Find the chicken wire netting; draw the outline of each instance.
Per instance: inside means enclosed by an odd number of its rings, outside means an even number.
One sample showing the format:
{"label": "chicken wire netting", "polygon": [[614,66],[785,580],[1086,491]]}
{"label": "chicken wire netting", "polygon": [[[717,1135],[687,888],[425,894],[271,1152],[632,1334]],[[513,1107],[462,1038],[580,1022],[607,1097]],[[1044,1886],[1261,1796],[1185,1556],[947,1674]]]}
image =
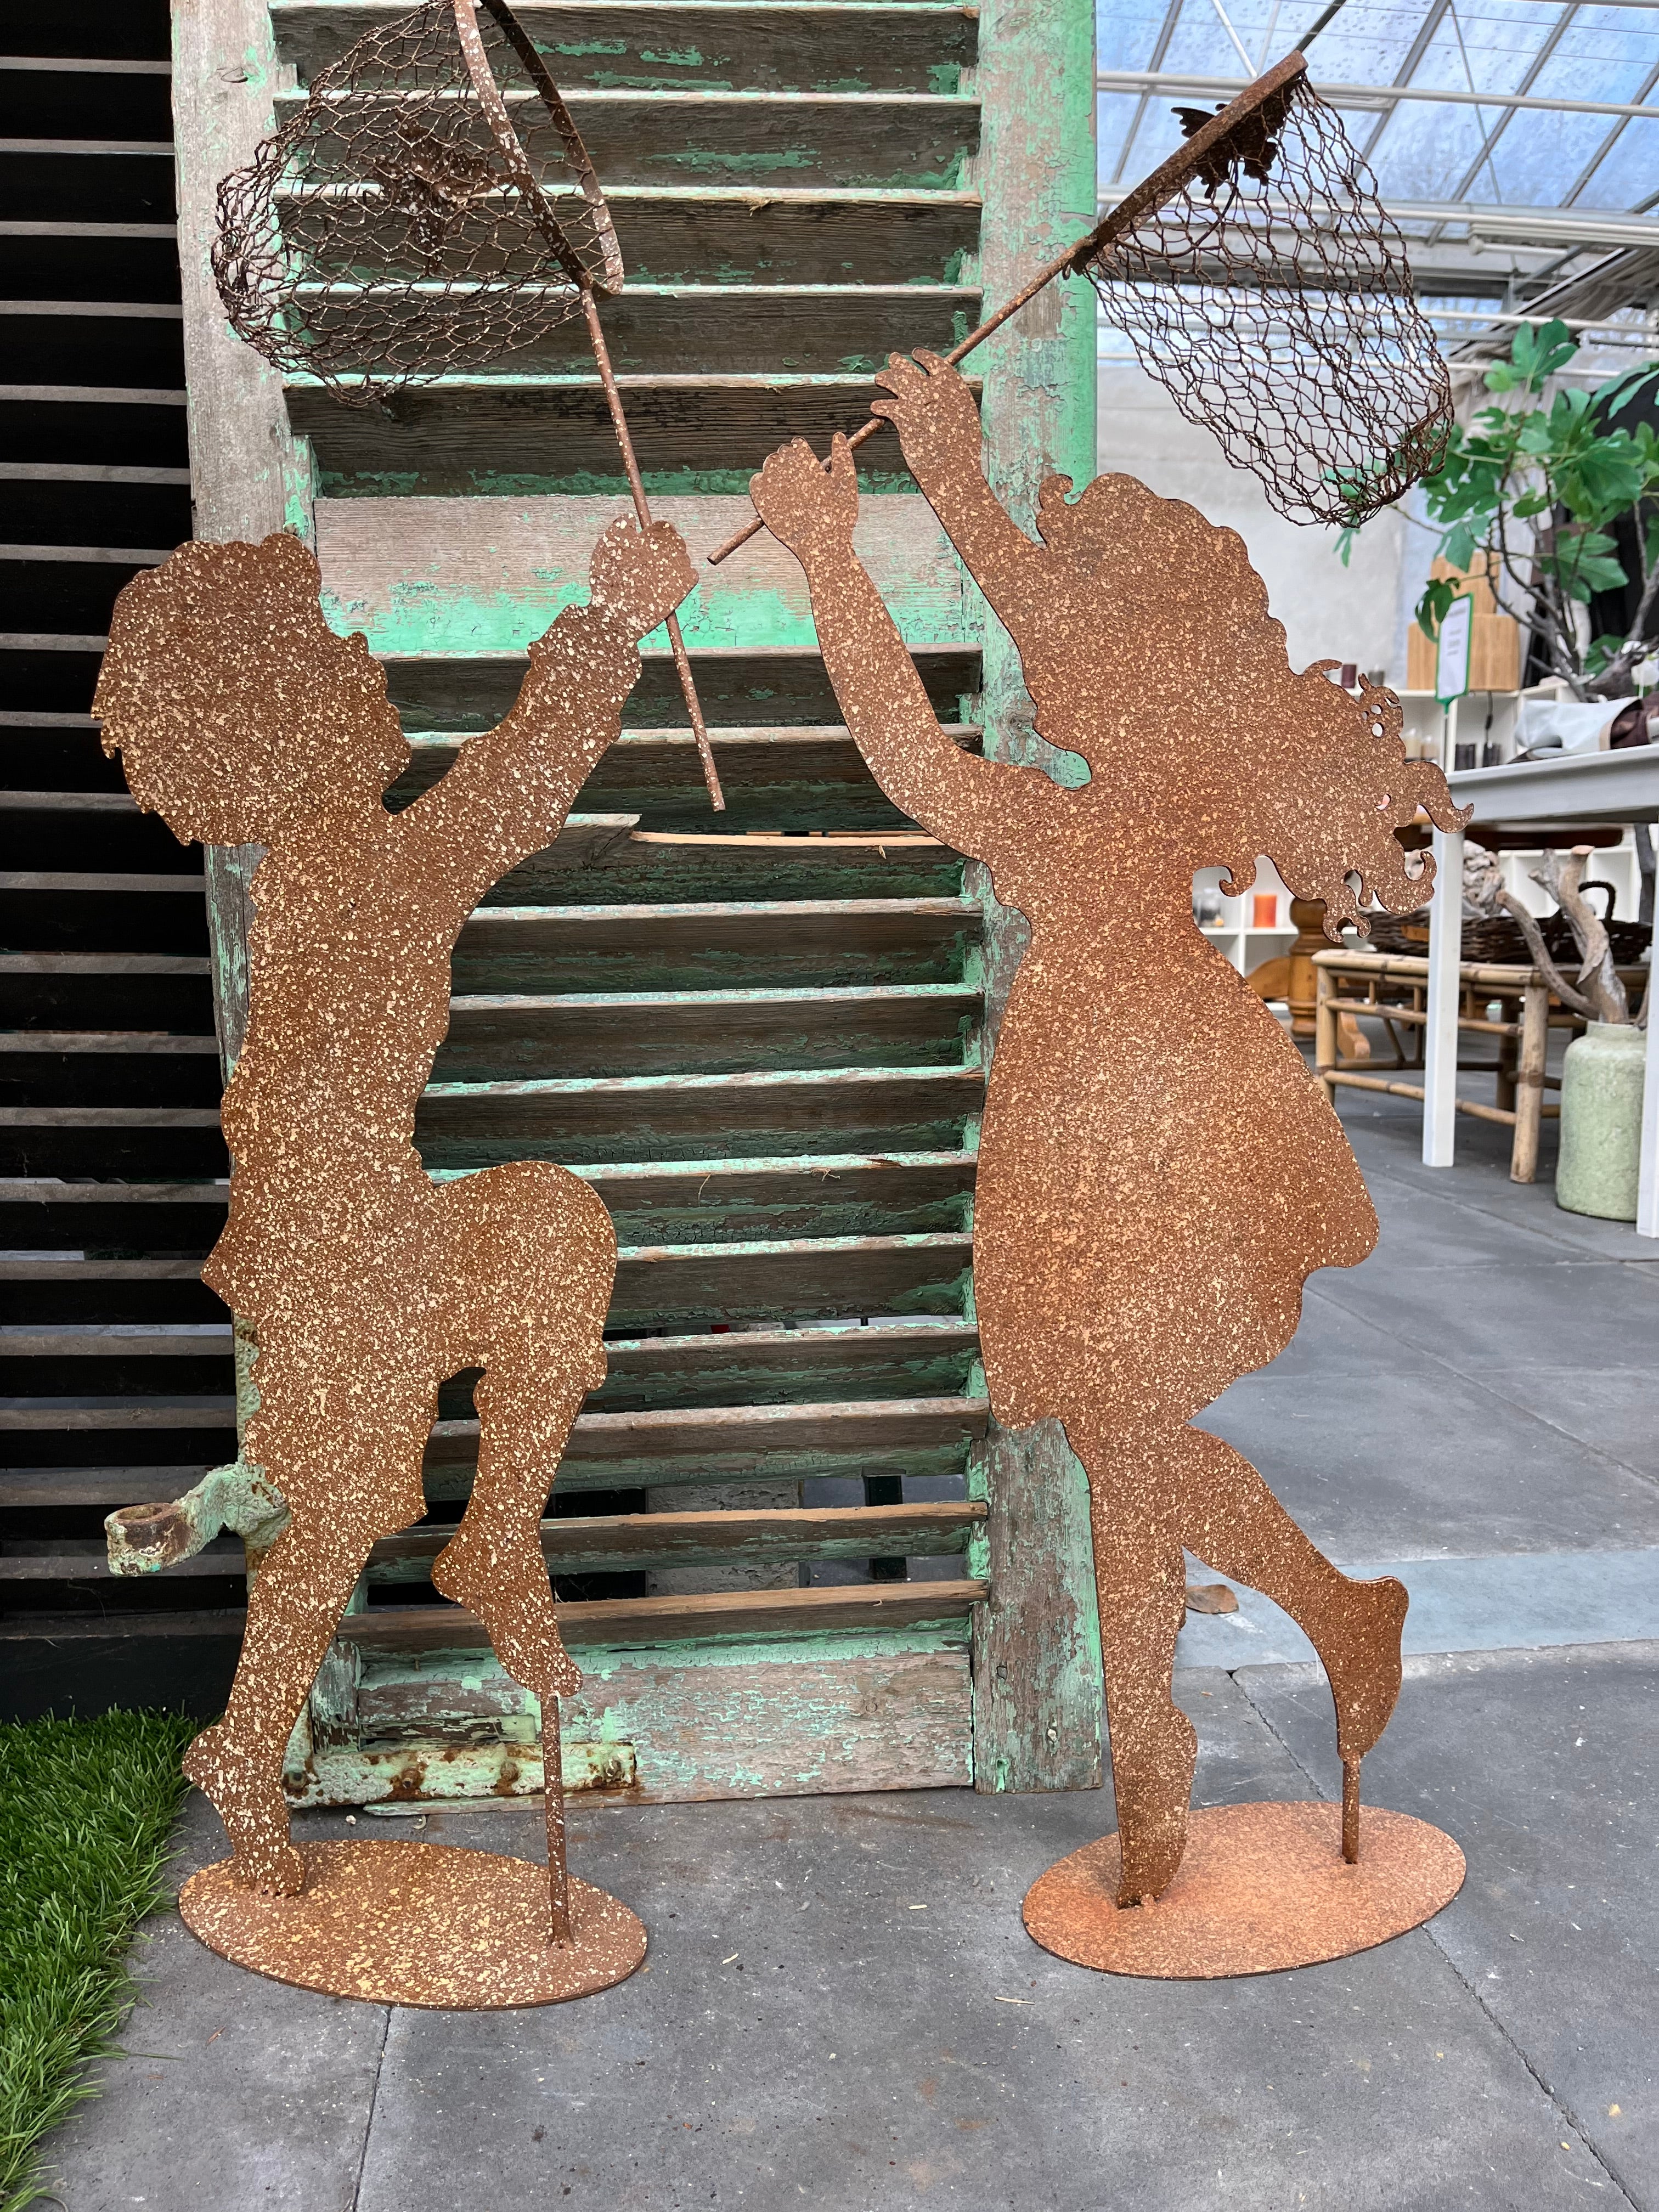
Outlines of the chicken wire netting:
{"label": "chicken wire netting", "polygon": [[258,148],[252,162],[221,182],[212,270],[235,332],[282,371],[317,376],[347,404],[366,404],[453,368],[480,368],[582,313],[581,280],[614,291],[623,277],[605,201],[558,94],[535,60],[489,12],[460,3],[511,125],[505,150],[469,65],[453,0],[432,1],[371,31],[313,81],[306,103]]}
{"label": "chicken wire netting", "polygon": [[[1272,505],[1292,521],[1357,526],[1440,464],[1452,423],[1450,383],[1432,331],[1417,306],[1402,238],[1377,199],[1375,180],[1333,111],[1310,89],[1304,73],[1291,79],[1196,165],[1176,198],[1146,211],[1083,262],[1110,323],[1127,334],[1145,370],[1164,386],[1184,416],[1213,433],[1230,460],[1257,475]],[[1188,137],[1212,118],[1203,112],[1177,108]]]}

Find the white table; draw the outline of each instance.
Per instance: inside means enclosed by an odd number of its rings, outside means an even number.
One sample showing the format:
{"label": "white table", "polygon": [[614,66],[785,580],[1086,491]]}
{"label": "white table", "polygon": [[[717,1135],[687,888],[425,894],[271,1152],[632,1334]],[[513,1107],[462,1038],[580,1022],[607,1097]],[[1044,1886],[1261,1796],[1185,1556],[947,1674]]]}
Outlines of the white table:
{"label": "white table", "polygon": [[[1659,744],[1454,772],[1447,780],[1458,805],[1474,805],[1474,823],[1482,826],[1652,822],[1659,818]],[[1461,896],[1464,835],[1434,832],[1437,883],[1431,909],[1423,1150],[1425,1165],[1450,1167],[1455,1157],[1458,974],[1461,950]],[[1659,1238],[1659,1018],[1648,1024],[1637,1234]]]}

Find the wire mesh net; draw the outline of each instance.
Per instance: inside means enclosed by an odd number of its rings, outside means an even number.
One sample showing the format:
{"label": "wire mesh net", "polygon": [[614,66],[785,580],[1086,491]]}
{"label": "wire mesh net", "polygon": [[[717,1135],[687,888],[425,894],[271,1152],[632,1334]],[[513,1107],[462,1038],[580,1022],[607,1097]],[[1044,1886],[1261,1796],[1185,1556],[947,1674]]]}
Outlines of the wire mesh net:
{"label": "wire mesh net", "polygon": [[[1403,240],[1377,200],[1374,179],[1337,118],[1299,74],[1195,165],[1182,191],[1103,246],[1085,264],[1110,322],[1127,335],[1144,368],[1166,388],[1184,416],[1212,431],[1234,464],[1254,471],[1274,507],[1293,520],[1354,526],[1399,495],[1443,459],[1452,419],[1449,381],[1431,329],[1416,305]],[[1189,137],[1212,118],[1201,111],[1176,109]]]}
{"label": "wire mesh net", "polygon": [[[220,188],[213,271],[233,329],[279,369],[316,375],[348,404],[365,404],[459,366],[475,370],[548,334],[581,313],[580,274],[614,291],[623,280],[608,214],[582,147],[550,82],[539,86],[517,46],[485,8],[476,16],[477,35],[512,129],[506,151],[473,80],[452,0],[432,1],[369,32],[313,82],[306,102]],[[510,156],[514,133],[523,158]]]}

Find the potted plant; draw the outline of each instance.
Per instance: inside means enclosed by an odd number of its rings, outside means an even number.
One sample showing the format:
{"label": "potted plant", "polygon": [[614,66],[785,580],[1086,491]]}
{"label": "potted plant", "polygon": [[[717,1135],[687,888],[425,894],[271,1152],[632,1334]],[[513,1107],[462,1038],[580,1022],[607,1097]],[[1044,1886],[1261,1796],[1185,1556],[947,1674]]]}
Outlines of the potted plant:
{"label": "potted plant", "polygon": [[[1469,426],[1454,425],[1443,462],[1421,482],[1428,521],[1441,533],[1437,554],[1452,568],[1467,573],[1480,552],[1501,606],[1530,630],[1534,653],[1577,700],[1611,700],[1628,694],[1634,669],[1655,650],[1648,627],[1659,608],[1659,436],[1648,421],[1621,428],[1615,422],[1659,376],[1652,364],[1633,370],[1593,391],[1559,388],[1545,404],[1545,386],[1571,363],[1579,348],[1564,323],[1517,329],[1508,361],[1492,363],[1483,380],[1494,402],[1479,411]],[[1428,582],[1415,611],[1419,626],[1431,639],[1461,586],[1444,576]],[[1591,605],[1614,592],[1625,595],[1625,619],[1617,631],[1592,635]],[[1337,545],[1346,564],[1356,532],[1346,531]]]}
{"label": "potted plant", "polygon": [[1549,852],[1531,878],[1547,890],[1568,921],[1580,957],[1577,978],[1570,981],[1549,951],[1536,919],[1519,897],[1506,887],[1498,862],[1490,853],[1471,852],[1465,860],[1464,903],[1489,916],[1502,908],[1520,926],[1534,964],[1561,1003],[1586,1018],[1587,1030],[1568,1045],[1563,1068],[1556,1199],[1565,1210],[1621,1221],[1636,1218],[1646,1039],[1632,1014],[1612,954],[1606,925],[1584,896],[1583,872],[1593,848],[1579,846],[1570,853]]}
{"label": "potted plant", "polygon": [[[1517,329],[1508,360],[1492,362],[1483,380],[1493,402],[1452,430],[1443,463],[1421,483],[1427,518],[1438,534],[1439,561],[1462,574],[1481,567],[1499,607],[1530,633],[1534,656],[1576,701],[1593,703],[1632,699],[1637,667],[1653,654],[1659,617],[1659,436],[1650,421],[1619,422],[1659,377],[1648,363],[1593,390],[1559,388],[1545,402],[1546,386],[1573,361],[1579,346],[1560,320]],[[1443,574],[1428,582],[1414,611],[1419,629],[1432,641],[1454,598],[1468,586]],[[1655,866],[1652,838],[1643,824],[1633,833],[1643,889],[1639,920],[1653,921]],[[1645,742],[1650,714],[1659,709],[1659,693],[1627,708],[1614,724],[1614,743]],[[1346,564],[1356,532],[1346,531],[1336,548]],[[1593,616],[1620,625],[1597,633]]]}

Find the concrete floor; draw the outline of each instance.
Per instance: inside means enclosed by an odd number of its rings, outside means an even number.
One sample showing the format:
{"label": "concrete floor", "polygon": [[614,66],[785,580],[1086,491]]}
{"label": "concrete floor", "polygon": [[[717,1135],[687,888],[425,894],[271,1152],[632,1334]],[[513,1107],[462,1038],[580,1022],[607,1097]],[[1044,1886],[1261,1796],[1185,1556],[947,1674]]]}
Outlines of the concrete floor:
{"label": "concrete floor", "polygon": [[[1024,1936],[1018,1900],[1044,1866],[1114,1825],[1107,1795],[993,1799],[961,1792],[580,1813],[572,1824],[574,1866],[638,1908],[652,1931],[648,1965],[629,1984],[575,2007],[492,2015],[387,2011],[287,1990],[224,1966],[163,1914],[148,1929],[137,1966],[145,1996],[89,2102],[50,2144],[55,2199],[70,2212],[244,2212],[291,2206],[301,2212],[501,2212],[505,2206],[815,2208],[849,2212],[972,2205],[977,2212],[1194,2212],[1194,2208],[1554,2208],[1659,2205],[1659,1924],[1651,1875],[1659,1814],[1659,1433],[1649,1380],[1659,1310],[1659,1246],[1557,1212],[1549,1186],[1511,1187],[1500,1133],[1465,1125],[1455,1171],[1423,1170],[1409,1106],[1351,1097],[1346,1116],[1384,1222],[1380,1251],[1358,1271],[1316,1278],[1295,1346],[1217,1405],[1212,1421],[1256,1459],[1315,1537],[1346,1564],[1397,1562],[1415,1590],[1407,1683],[1391,1730],[1365,1765],[1367,1796],[1439,1822],[1468,1853],[1468,1882],[1432,1926],[1361,1957],[1280,1976],[1198,1985],[1111,1979],[1058,1963]],[[1199,1802],[1332,1795],[1338,1786],[1327,1691],[1284,1618],[1252,1597],[1237,1615],[1191,1620],[1178,1686],[1201,1732]],[[540,1825],[531,1811],[492,1808],[432,1818],[428,1837],[533,1855]],[[183,1823],[179,1875],[222,1851],[216,1822],[198,1799]],[[306,1834],[351,1833],[331,1814],[307,1820]]]}

